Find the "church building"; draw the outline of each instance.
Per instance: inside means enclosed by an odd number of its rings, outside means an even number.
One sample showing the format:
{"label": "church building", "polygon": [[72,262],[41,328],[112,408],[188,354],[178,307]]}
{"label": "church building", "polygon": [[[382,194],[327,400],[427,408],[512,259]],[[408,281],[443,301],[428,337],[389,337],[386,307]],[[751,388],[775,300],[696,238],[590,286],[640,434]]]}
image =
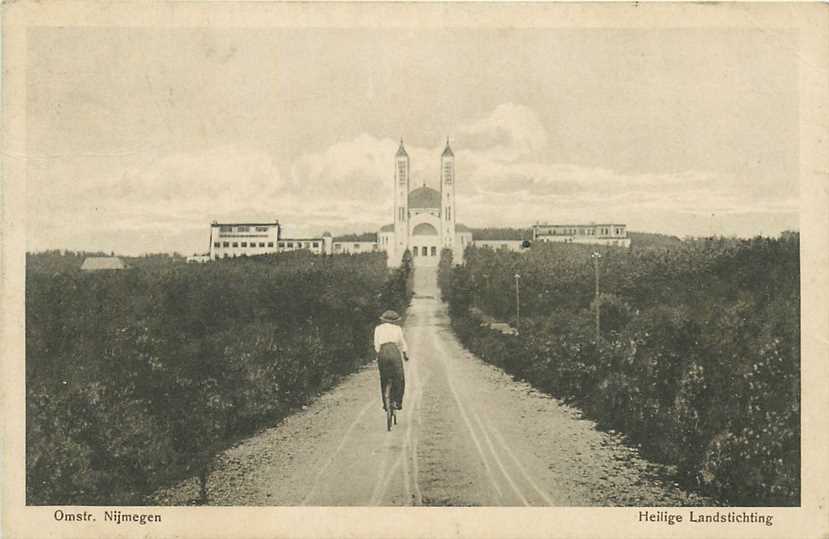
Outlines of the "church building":
{"label": "church building", "polygon": [[442,248],[453,250],[453,259],[456,264],[462,262],[464,249],[473,242],[471,231],[457,221],[455,190],[455,157],[448,140],[440,160],[440,190],[428,187],[424,181],[421,186],[411,189],[412,183],[410,161],[402,140],[395,156],[393,224],[383,226],[378,233],[379,248],[387,253],[389,266],[395,267],[399,265],[406,250],[410,250],[415,267],[437,266]]}

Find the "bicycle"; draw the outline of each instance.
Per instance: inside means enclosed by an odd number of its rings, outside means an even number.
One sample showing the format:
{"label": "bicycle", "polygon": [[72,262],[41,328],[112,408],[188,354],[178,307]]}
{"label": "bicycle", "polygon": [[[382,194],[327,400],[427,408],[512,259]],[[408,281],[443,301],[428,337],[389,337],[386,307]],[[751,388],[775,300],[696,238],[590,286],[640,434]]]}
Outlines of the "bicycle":
{"label": "bicycle", "polygon": [[391,400],[391,383],[387,383],[384,388],[384,394],[386,406],[386,411],[387,431],[391,431],[392,426],[397,424],[396,412],[396,408],[395,404]]}

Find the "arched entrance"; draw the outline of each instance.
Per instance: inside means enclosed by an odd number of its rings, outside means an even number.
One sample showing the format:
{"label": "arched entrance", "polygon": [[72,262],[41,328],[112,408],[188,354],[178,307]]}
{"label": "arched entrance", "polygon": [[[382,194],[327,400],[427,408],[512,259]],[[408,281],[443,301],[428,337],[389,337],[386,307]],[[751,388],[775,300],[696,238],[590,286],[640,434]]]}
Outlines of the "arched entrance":
{"label": "arched entrance", "polygon": [[437,229],[431,223],[423,222],[416,225],[412,230],[410,241],[410,247],[415,267],[437,267],[440,255],[440,237]]}

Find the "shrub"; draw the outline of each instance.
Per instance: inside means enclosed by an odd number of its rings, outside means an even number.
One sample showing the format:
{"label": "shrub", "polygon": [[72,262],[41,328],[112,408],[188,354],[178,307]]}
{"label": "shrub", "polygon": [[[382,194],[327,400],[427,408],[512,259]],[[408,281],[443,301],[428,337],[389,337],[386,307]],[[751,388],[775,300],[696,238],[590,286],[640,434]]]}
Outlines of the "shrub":
{"label": "shrub", "polygon": [[[757,238],[750,240],[680,242],[676,247],[629,250],[601,247],[601,295],[595,299],[591,246],[538,244],[524,254],[469,249],[463,267],[442,266],[440,278],[454,328],[462,342],[480,357],[562,399],[575,401],[603,425],[623,431],[651,457],[675,465],[685,482],[729,503],[748,505],[798,505],[800,497],[800,401],[799,236],[793,233],[779,239]],[[521,273],[521,337],[508,336],[481,327],[477,320],[486,316],[507,320],[512,316],[514,297],[511,280],[514,273]],[[601,338],[597,343],[593,318],[597,302],[601,309]]]}
{"label": "shrub", "polygon": [[199,476],[204,486],[213,454],[234,437],[271,423],[307,401],[371,358],[371,333],[377,316],[387,307],[404,311],[410,296],[411,266],[389,271],[383,254],[319,257],[302,252],[200,264],[151,265],[107,273],[54,272],[59,263],[27,267],[26,311],[27,383],[27,504],[74,504],[127,505],[147,503],[147,495],[164,483],[187,474]]}

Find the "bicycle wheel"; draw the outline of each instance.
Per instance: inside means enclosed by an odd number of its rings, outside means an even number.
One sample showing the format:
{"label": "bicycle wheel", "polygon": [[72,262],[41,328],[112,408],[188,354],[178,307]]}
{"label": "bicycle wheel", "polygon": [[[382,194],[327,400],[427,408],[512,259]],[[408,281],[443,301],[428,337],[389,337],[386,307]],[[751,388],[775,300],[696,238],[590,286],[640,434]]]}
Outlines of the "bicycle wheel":
{"label": "bicycle wheel", "polygon": [[385,397],[386,407],[387,430],[390,431],[394,420],[394,406],[391,400],[391,384],[387,384],[384,388],[384,393]]}

